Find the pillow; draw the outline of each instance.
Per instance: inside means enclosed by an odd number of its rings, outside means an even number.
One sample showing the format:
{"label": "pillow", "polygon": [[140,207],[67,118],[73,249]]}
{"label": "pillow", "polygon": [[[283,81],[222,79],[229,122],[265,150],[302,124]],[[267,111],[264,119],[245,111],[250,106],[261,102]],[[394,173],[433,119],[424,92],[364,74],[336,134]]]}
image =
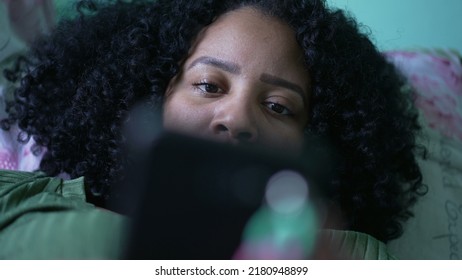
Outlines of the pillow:
{"label": "pillow", "polygon": [[417,202],[414,208],[415,217],[410,219],[404,227],[404,234],[399,238],[390,242],[388,246],[391,253],[402,259],[462,259],[462,68],[460,58],[455,51],[395,51],[386,53],[387,58],[398,67],[407,78],[416,94],[416,106],[420,112],[420,122],[423,129],[419,141],[428,149],[427,159],[418,158],[423,176],[423,181],[428,187],[428,193]]}
{"label": "pillow", "polygon": [[[49,31],[54,21],[52,6],[50,0],[46,0],[27,5],[26,1],[0,1],[0,120],[6,118],[5,106],[6,100],[11,100],[12,97],[13,85],[7,81],[3,74],[3,70],[13,68],[17,57],[23,53],[27,48],[27,41],[30,40],[38,34]],[[44,153],[45,149],[34,155],[31,150],[35,141],[31,139],[25,144],[19,144],[17,138],[20,131],[15,125],[8,131],[0,130],[0,169],[31,171],[36,170]]]}

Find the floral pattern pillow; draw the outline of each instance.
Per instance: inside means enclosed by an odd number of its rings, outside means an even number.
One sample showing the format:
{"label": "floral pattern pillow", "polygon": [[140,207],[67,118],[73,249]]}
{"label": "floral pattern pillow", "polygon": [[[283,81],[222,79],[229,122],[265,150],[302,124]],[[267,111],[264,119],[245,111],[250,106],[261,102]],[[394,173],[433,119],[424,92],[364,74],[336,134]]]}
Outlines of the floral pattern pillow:
{"label": "floral pattern pillow", "polygon": [[406,76],[411,87],[416,92],[416,99],[415,103],[420,112],[420,118],[422,129],[418,142],[427,148],[426,158],[417,157],[422,172],[423,182],[428,188],[427,194],[419,199],[413,209],[414,217],[404,224],[404,232],[401,237],[388,243],[389,250],[400,259],[462,259],[462,245],[459,241],[462,236],[462,224],[460,220],[462,213],[462,68],[460,58],[455,52],[435,50],[431,51],[393,51],[385,54],[402,72]]}
{"label": "floral pattern pillow", "polygon": [[457,140],[462,141],[462,74],[461,57],[454,51],[438,51],[392,51],[385,53],[388,59],[398,67],[407,78],[410,84],[417,93],[416,105],[422,112],[429,127],[441,133],[447,137]]}
{"label": "floral pattern pillow", "polygon": [[[22,144],[17,141],[20,130],[14,125],[8,132],[0,128],[0,169],[27,171],[34,171],[38,169],[42,157],[46,149],[43,149],[36,154],[31,151],[34,144],[33,139],[30,139],[26,144]],[[6,115],[4,111],[4,105],[3,90],[0,85],[0,119],[3,119]]]}

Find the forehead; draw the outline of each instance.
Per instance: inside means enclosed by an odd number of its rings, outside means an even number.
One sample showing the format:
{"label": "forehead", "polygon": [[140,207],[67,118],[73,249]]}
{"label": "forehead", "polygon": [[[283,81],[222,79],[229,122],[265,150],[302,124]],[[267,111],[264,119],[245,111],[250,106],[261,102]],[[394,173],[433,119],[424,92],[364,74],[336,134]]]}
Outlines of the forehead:
{"label": "forehead", "polygon": [[192,48],[190,54],[189,61],[204,55],[217,57],[221,59],[233,62],[240,65],[245,65],[249,67],[265,68],[274,74],[281,72],[281,67],[286,69],[291,68],[301,71],[305,71],[303,51],[296,41],[295,33],[289,26],[278,19],[263,14],[259,11],[249,7],[245,7],[227,13],[219,17],[214,23],[202,30]]}

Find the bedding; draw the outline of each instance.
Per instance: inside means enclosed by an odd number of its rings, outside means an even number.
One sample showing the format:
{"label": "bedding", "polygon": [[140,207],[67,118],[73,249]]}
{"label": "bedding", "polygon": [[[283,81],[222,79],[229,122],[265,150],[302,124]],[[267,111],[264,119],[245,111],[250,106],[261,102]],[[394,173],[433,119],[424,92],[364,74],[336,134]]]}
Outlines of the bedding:
{"label": "bedding", "polygon": [[422,50],[418,51],[395,51],[386,53],[387,57],[398,67],[409,81],[410,87],[417,94],[415,103],[420,113],[420,122],[423,129],[418,141],[427,148],[427,158],[418,158],[422,172],[424,184],[428,186],[428,193],[417,202],[414,209],[415,217],[410,219],[404,226],[404,234],[398,239],[393,241],[388,244],[390,251],[400,259],[462,259],[462,69],[460,56],[456,51],[434,50]]}
{"label": "bedding", "polygon": [[[53,20],[52,10],[50,9],[49,0],[44,1],[36,1],[33,3],[22,3],[25,1],[17,1],[16,5],[7,5],[6,1],[0,1],[0,120],[6,116],[5,109],[5,102],[12,98],[13,85],[9,84],[4,76],[4,70],[9,69],[13,67],[18,56],[22,54],[27,48],[26,40],[32,36],[48,31]],[[16,140],[20,131],[14,126],[8,133],[0,128],[0,169],[15,170],[33,170],[37,169],[44,151],[37,150],[35,154],[32,151],[34,142],[31,138],[26,145],[20,145]],[[27,6],[30,10],[22,9]]]}

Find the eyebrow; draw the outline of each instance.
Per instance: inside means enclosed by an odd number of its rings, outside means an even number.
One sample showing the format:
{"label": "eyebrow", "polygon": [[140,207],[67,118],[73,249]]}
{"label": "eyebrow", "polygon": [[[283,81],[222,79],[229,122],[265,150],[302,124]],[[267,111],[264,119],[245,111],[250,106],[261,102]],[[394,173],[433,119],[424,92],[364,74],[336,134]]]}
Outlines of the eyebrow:
{"label": "eyebrow", "polygon": [[[194,67],[199,64],[204,64],[213,66],[235,75],[241,74],[241,67],[237,64],[229,61],[225,61],[215,58],[208,56],[201,56],[192,62],[188,68],[188,70]],[[303,89],[298,85],[281,78],[265,73],[260,76],[260,81],[272,85],[285,88],[295,92],[302,98],[305,103],[306,101],[306,95]]]}
{"label": "eyebrow", "polygon": [[263,73],[260,77],[260,81],[272,85],[285,88],[295,92],[299,95],[300,95],[304,102],[306,101],[306,95],[303,89],[298,85],[281,78],[265,73]]}
{"label": "eyebrow", "polygon": [[202,56],[193,61],[189,67],[188,66],[188,70],[194,67],[198,64],[204,64],[213,66],[223,70],[232,74],[239,74],[241,73],[241,69],[239,65],[228,61],[225,61],[211,57],[207,56]]}

